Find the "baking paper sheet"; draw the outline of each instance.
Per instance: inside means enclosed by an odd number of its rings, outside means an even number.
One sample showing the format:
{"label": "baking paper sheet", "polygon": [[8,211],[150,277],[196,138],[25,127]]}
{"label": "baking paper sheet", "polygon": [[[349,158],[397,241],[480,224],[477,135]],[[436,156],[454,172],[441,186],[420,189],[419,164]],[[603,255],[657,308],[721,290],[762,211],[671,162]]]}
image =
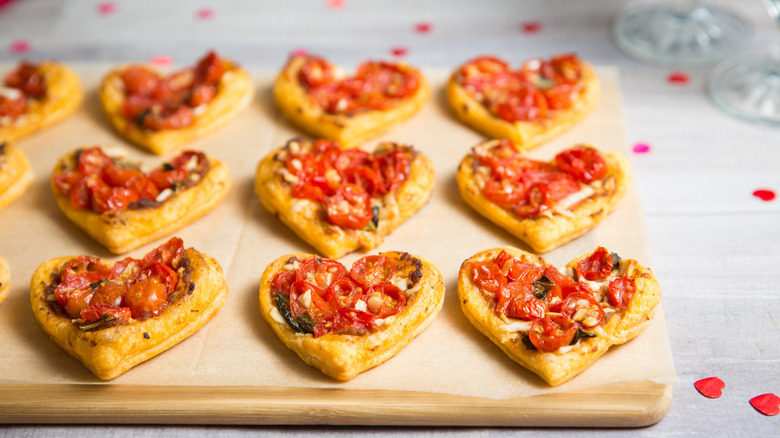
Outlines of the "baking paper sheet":
{"label": "baking paper sheet", "polygon": [[[278,340],[261,316],[258,306],[259,279],[267,264],[286,253],[315,251],[263,208],[253,191],[254,169],[263,156],[292,137],[302,134],[279,115],[270,96],[273,73],[256,73],[256,95],[248,111],[219,131],[187,146],[202,150],[229,164],[234,187],[226,200],[208,215],[176,233],[188,245],[217,258],[224,270],[230,289],[226,305],[208,325],[182,343],[114,379],[110,384],[314,387],[323,388],[408,390],[493,398],[524,397],[552,391],[572,391],[613,383],[652,380],[668,383],[676,382],[663,312],[661,308],[646,331],[628,344],[613,348],[587,370],[566,384],[553,388],[508,358],[468,322],[457,301],[457,271],[464,260],[479,251],[501,245],[528,247],[468,207],[459,196],[454,176],[460,159],[484,137],[457,122],[447,108],[443,91],[447,71],[425,71],[434,91],[431,101],[414,117],[364,145],[371,151],[381,139],[411,144],[433,159],[437,180],[430,202],[372,252],[400,250],[423,256],[436,265],[444,276],[446,291],[443,309],[429,328],[392,359],[348,382],[337,382],[305,364]],[[16,142],[32,161],[36,181],[22,197],[0,212],[0,254],[9,261],[12,272],[10,297],[0,305],[0,332],[3,338],[0,359],[0,383],[103,383],[51,341],[37,325],[29,305],[29,284],[32,273],[44,260],[67,255],[91,254],[114,261],[118,259],[69,222],[57,209],[49,188],[48,178],[55,161],[70,150],[87,145],[114,146],[151,168],[166,158],[149,155],[122,140],[107,123],[97,99],[97,85],[111,65],[85,64],[72,66],[81,75],[87,98],[78,112],[60,124]],[[637,190],[634,185],[616,211],[585,236],[545,255],[546,260],[560,266],[600,245],[652,268],[646,229]],[[530,152],[532,158],[549,159],[563,149],[582,142],[628,154],[617,70],[601,67],[602,98],[595,112],[567,133]],[[166,238],[129,253],[139,258]],[[347,266],[366,253],[355,253],[341,259]]]}

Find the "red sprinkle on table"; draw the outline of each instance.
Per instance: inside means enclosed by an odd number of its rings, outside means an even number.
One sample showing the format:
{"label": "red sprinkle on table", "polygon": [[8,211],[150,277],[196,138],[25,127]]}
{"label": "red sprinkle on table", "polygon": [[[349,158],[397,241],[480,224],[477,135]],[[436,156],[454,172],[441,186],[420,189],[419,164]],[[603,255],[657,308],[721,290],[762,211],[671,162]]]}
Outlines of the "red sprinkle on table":
{"label": "red sprinkle on table", "polygon": [[339,9],[343,8],[346,4],[346,0],[328,0],[327,3],[327,7],[331,9]]}
{"label": "red sprinkle on table", "polygon": [[766,393],[750,399],[750,404],[761,413],[767,416],[772,416],[780,414],[780,397],[772,393]]}
{"label": "red sprinkle on table", "polygon": [[431,32],[432,26],[430,23],[425,22],[421,22],[421,23],[416,24],[414,28],[416,33],[423,34],[427,34]]}
{"label": "red sprinkle on table", "polygon": [[9,50],[13,54],[21,54],[30,52],[32,48],[30,42],[26,40],[16,40],[10,43]]}
{"label": "red sprinkle on table", "polygon": [[722,391],[725,386],[725,384],[720,378],[716,377],[707,377],[709,378],[702,379],[694,383],[695,388],[704,396],[710,398],[718,398],[722,395]]}
{"label": "red sprinkle on table", "polygon": [[149,61],[151,64],[157,67],[168,67],[172,65],[172,61],[171,57],[164,55],[159,55],[161,56],[156,56],[152,57]]}
{"label": "red sprinkle on table", "polygon": [[391,49],[391,54],[394,56],[400,57],[404,56],[408,53],[409,49],[405,47],[395,47]]}
{"label": "red sprinkle on table", "polygon": [[213,18],[215,14],[214,10],[209,8],[201,8],[203,9],[199,9],[196,13],[196,17],[201,20],[208,20]]}
{"label": "red sprinkle on table", "polygon": [[520,27],[522,32],[526,34],[535,34],[541,31],[542,23],[537,21],[530,21],[521,23]]}
{"label": "red sprinkle on table", "polygon": [[776,195],[777,194],[773,191],[768,189],[758,189],[753,192],[753,196],[754,196],[764,201],[771,201],[775,199]]}
{"label": "red sprinkle on table", "polygon": [[638,143],[634,145],[632,149],[634,153],[639,154],[645,154],[650,153],[651,149],[650,145],[643,143]]}
{"label": "red sprinkle on table", "polygon": [[690,77],[686,73],[678,71],[670,73],[667,77],[667,81],[672,84],[684,85],[690,83]]}
{"label": "red sprinkle on table", "polygon": [[105,16],[110,15],[116,12],[117,8],[117,4],[114,2],[102,2],[97,5],[97,10],[99,14]]}

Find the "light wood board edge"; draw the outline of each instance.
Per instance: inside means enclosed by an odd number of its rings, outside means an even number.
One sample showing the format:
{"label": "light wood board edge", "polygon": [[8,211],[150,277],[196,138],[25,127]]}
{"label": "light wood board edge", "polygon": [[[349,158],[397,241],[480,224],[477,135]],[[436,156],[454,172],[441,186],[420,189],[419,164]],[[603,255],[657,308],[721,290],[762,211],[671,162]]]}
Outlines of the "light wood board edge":
{"label": "light wood board edge", "polygon": [[359,390],[232,386],[228,387],[195,387],[173,386],[55,384],[0,384],[0,423],[181,424],[224,424],[260,425],[268,424],[481,426],[624,427],[637,427],[655,424],[665,416],[671,406],[672,386],[648,381],[605,386],[582,391],[500,400],[442,394],[389,390]]}

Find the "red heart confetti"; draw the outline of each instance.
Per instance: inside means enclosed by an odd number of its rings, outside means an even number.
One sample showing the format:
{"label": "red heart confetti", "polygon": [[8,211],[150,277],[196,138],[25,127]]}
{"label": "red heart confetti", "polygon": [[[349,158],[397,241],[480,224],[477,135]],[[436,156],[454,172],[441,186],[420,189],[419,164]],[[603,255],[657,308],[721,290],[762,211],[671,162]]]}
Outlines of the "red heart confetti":
{"label": "red heart confetti", "polygon": [[331,9],[339,9],[343,8],[346,4],[345,0],[328,0],[327,3],[327,7]]}
{"label": "red heart confetti", "polygon": [[695,388],[703,395],[706,397],[714,399],[715,398],[719,398],[722,394],[722,390],[725,386],[725,384],[720,378],[716,377],[709,377],[704,379],[699,380],[694,383]]}
{"label": "red heart confetti", "polygon": [[395,47],[391,49],[391,53],[393,56],[400,57],[404,56],[408,54],[409,49],[405,47]]}
{"label": "red heart confetti", "polygon": [[427,34],[431,32],[432,26],[430,23],[424,22],[420,22],[422,23],[418,23],[414,26],[415,32],[416,32],[420,34]]}
{"label": "red heart confetti", "polygon": [[309,55],[309,51],[307,49],[303,48],[299,48],[292,50],[291,55],[294,56],[300,56],[304,57]]}
{"label": "red heart confetti", "polygon": [[757,197],[763,201],[771,201],[775,199],[776,195],[774,191],[767,189],[758,189],[753,192],[753,196]]}
{"label": "red heart confetti", "polygon": [[650,145],[643,143],[638,143],[634,145],[632,149],[634,153],[639,154],[645,154],[650,153],[651,149]]}
{"label": "red heart confetti", "polygon": [[10,4],[13,0],[0,0],[0,8],[2,8]]}
{"label": "red heart confetti", "polygon": [[537,21],[530,21],[521,23],[520,27],[522,32],[526,34],[535,34],[541,31],[542,23]]}
{"label": "red heart confetti", "polygon": [[761,413],[767,416],[772,416],[780,414],[780,397],[772,393],[766,393],[750,399],[750,404]]}
{"label": "red heart confetti", "polygon": [[27,53],[31,51],[32,47],[29,41],[25,40],[16,40],[12,41],[9,47],[9,51],[14,54],[20,54]]}
{"label": "red heart confetti", "polygon": [[683,85],[687,85],[690,81],[690,77],[686,73],[677,71],[670,73],[667,77],[667,81],[672,84]]}
{"label": "red heart confetti", "polygon": [[116,12],[117,6],[116,2],[102,2],[97,5],[97,10],[99,14],[105,16],[110,15]]}
{"label": "red heart confetti", "polygon": [[150,57],[149,63],[157,67],[168,67],[172,65],[172,61],[171,57],[165,55],[161,55],[159,56],[155,56],[151,58]]}
{"label": "red heart confetti", "polygon": [[214,10],[209,8],[203,8],[196,11],[196,17],[201,20],[209,20],[213,18],[215,14]]}

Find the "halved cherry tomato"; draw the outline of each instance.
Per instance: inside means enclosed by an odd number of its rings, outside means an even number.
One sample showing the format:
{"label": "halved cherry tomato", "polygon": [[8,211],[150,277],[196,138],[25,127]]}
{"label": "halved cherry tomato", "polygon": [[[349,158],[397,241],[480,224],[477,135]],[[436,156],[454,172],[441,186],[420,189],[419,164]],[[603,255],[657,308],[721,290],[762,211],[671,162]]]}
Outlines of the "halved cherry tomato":
{"label": "halved cherry tomato", "polygon": [[159,111],[150,111],[145,114],[141,121],[141,126],[146,129],[155,131],[164,130],[171,130],[180,129],[191,125],[193,121],[193,115],[192,111],[188,106],[177,104],[169,104],[159,108]]}
{"label": "halved cherry tomato", "polygon": [[533,297],[524,300],[518,299],[512,300],[506,310],[505,314],[509,317],[530,321],[542,318],[545,316],[548,310],[548,306],[546,302]]}
{"label": "halved cherry tomato", "polygon": [[175,271],[163,264],[158,262],[152,262],[141,269],[137,275],[128,282],[128,286],[132,287],[135,283],[142,282],[150,282],[160,284],[163,286],[163,292],[166,297],[170,294],[175,291],[179,279],[178,275]]}
{"label": "halved cherry tomato", "polygon": [[326,199],[326,210],[328,221],[333,224],[343,228],[360,229],[364,228],[370,222],[373,217],[373,212],[371,207],[370,198],[364,189],[359,186],[352,184],[345,184],[340,187],[336,193]]}
{"label": "halved cherry tomato", "polygon": [[531,342],[539,351],[546,352],[553,352],[562,347],[569,345],[574,338],[577,331],[577,326],[573,321],[565,316],[558,314],[552,314],[540,319],[535,320],[529,332],[529,338]]}
{"label": "halved cherry tomato", "polygon": [[601,155],[595,149],[579,146],[564,151],[555,156],[555,160],[559,168],[563,171],[575,177],[576,179],[585,183],[590,183],[604,177],[607,171],[605,162]]}
{"label": "halved cherry tomato", "polygon": [[87,323],[97,322],[104,315],[110,315],[112,318],[126,321],[132,318],[132,314],[130,308],[106,304],[96,304],[84,309],[80,313],[80,317]]}
{"label": "halved cherry tomato", "polygon": [[579,274],[587,280],[594,281],[603,280],[609,275],[613,268],[613,257],[604,247],[598,247],[592,254],[580,260],[577,264],[577,270]]}
{"label": "halved cherry tomato", "polygon": [[496,258],[495,263],[501,268],[501,273],[505,275],[510,282],[517,281],[528,284],[530,284],[542,274],[543,270],[541,267],[528,263],[523,262],[509,255],[509,254],[502,250]]}
{"label": "halved cherry tomato", "polygon": [[217,88],[211,84],[199,84],[194,86],[190,92],[187,102],[189,106],[195,108],[209,103],[213,100],[217,93]]}
{"label": "halved cherry tomato", "polygon": [[12,99],[3,95],[0,95],[0,117],[10,117],[12,120],[20,116],[26,112],[27,106],[26,100],[24,96],[20,96],[16,99]]}
{"label": "halved cherry tomato", "polygon": [[620,277],[610,281],[608,289],[610,304],[619,309],[626,308],[629,304],[636,291],[636,285],[633,279],[626,277]]}
{"label": "halved cherry tomato", "polygon": [[142,280],[134,283],[129,286],[128,291],[124,298],[124,305],[129,308],[133,318],[138,319],[158,315],[167,305],[167,294],[165,284],[151,280]]}
{"label": "halved cherry tomato", "polygon": [[17,67],[5,76],[4,82],[7,87],[18,89],[23,92],[26,96],[34,98],[40,98],[46,93],[47,87],[46,81],[44,75],[38,71],[38,66],[23,60]]}
{"label": "halved cherry tomato", "polygon": [[204,82],[213,83],[219,82],[219,81],[224,73],[224,61],[213,51],[209,51],[206,55],[199,60],[196,65],[194,70],[197,80]]}
{"label": "halved cherry tomato", "polygon": [[117,306],[121,305],[123,298],[127,291],[127,286],[121,282],[115,282],[107,280],[100,280],[96,286],[92,285],[91,286],[94,292],[89,302],[90,306],[100,305]]}
{"label": "halved cherry tomato", "polygon": [[478,288],[489,295],[492,296],[500,292],[501,287],[507,285],[507,279],[501,272],[500,268],[493,261],[478,261],[471,264],[471,273],[473,281]]}
{"label": "halved cherry tomato", "polygon": [[358,284],[364,287],[368,287],[389,281],[395,273],[397,268],[388,257],[381,255],[370,255],[361,258],[354,262],[350,270],[350,277]]}
{"label": "halved cherry tomato", "polygon": [[603,323],[605,315],[602,307],[594,298],[591,294],[577,292],[569,295],[564,302],[561,311],[562,314],[576,322],[578,326],[586,330],[592,329]]}
{"label": "halved cherry tomato", "polygon": [[113,211],[122,209],[139,200],[140,196],[136,192],[124,187],[110,187],[103,184],[93,189],[91,195],[91,209],[96,213],[101,214],[108,211]]}
{"label": "halved cherry tomato", "polygon": [[78,170],[84,175],[90,175],[95,173],[99,173],[111,162],[111,158],[104,153],[101,148],[97,147],[82,150],[77,153],[78,165]]}
{"label": "halved cherry tomato", "polygon": [[122,72],[121,76],[127,95],[135,95],[150,96],[155,90],[161,79],[159,75],[145,67],[137,66],[130,66]]}
{"label": "halved cherry tomato", "polygon": [[142,265],[147,266],[155,262],[159,263],[167,267],[172,268],[177,267],[180,261],[184,257],[185,253],[182,238],[174,237],[163,243],[146,254],[142,260]]}
{"label": "halved cherry tomato", "polygon": [[381,283],[370,287],[366,292],[363,298],[367,305],[369,312],[382,319],[400,313],[406,305],[406,297],[404,292],[396,286],[390,283]]}
{"label": "halved cherry tomato", "polygon": [[504,207],[514,207],[523,198],[524,194],[520,188],[507,179],[502,179],[494,177],[487,180],[483,192],[484,196],[489,201]]}
{"label": "halved cherry tomato", "polygon": [[351,308],[340,308],[330,315],[325,317],[316,324],[313,331],[313,336],[316,338],[332,332],[339,334],[343,334],[362,335],[375,328],[376,326],[375,318],[370,313]]}
{"label": "halved cherry tomato", "polygon": [[498,117],[506,121],[511,123],[519,121],[532,121],[545,117],[548,109],[547,101],[542,93],[530,85],[524,85],[513,91],[502,100],[498,101],[491,105],[490,109]]}
{"label": "halved cherry tomato", "polygon": [[290,270],[288,271],[283,271],[278,273],[272,278],[271,283],[271,289],[273,293],[282,293],[288,296],[291,287],[294,282],[299,281],[295,270]]}
{"label": "halved cherry tomato", "polygon": [[356,302],[363,296],[363,289],[349,277],[342,277],[331,284],[327,289],[324,296],[325,299],[333,309],[336,309],[344,307],[354,307]]}
{"label": "halved cherry tomato", "polygon": [[305,281],[314,285],[324,290],[332,283],[340,279],[346,275],[346,268],[340,262],[333,260],[313,257],[300,263],[299,267],[296,271],[296,276],[298,280]]}
{"label": "halved cherry tomato", "polygon": [[333,82],[334,78],[333,69],[331,65],[325,59],[314,57],[310,57],[301,68],[297,79],[308,88],[313,88],[320,87],[326,84]]}

